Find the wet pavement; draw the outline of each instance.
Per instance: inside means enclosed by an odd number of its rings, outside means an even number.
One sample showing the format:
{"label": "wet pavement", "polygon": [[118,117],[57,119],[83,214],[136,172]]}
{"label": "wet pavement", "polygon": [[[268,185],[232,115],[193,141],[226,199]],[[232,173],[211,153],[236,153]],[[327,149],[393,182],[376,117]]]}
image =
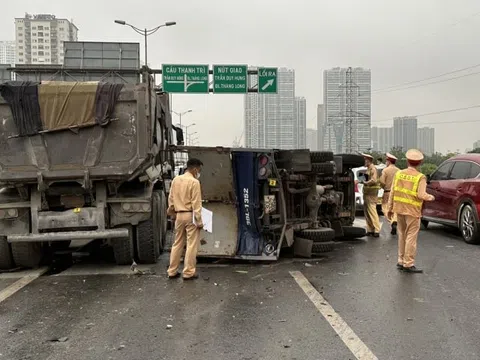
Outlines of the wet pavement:
{"label": "wet pavement", "polygon": [[[168,254],[155,267],[144,267],[148,275],[132,275],[128,267],[88,264],[77,265],[59,274],[39,277],[0,303],[0,359],[62,360],[67,359],[310,359],[356,359],[346,344],[352,339],[344,338],[320,307],[329,304],[378,359],[480,359],[479,327],[480,317],[480,246],[466,245],[457,233],[439,226],[431,226],[430,230],[421,232],[418,248],[417,266],[423,267],[425,274],[405,274],[396,270],[396,241],[383,230],[381,238],[338,244],[335,251],[320,259],[308,260],[286,258],[271,264],[200,264],[201,279],[193,282],[169,281],[164,275]],[[315,304],[292,276],[293,271],[300,271],[324,299],[321,305]],[[0,274],[0,292],[17,281],[11,274]]]}

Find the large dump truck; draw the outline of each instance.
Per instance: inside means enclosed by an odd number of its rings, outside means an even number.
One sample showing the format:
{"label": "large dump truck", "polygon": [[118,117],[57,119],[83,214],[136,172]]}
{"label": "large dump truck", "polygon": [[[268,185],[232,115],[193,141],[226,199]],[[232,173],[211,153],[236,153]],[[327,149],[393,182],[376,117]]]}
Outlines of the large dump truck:
{"label": "large dump truck", "polygon": [[171,145],[172,131],[168,94],[157,94],[148,83],[118,85],[105,83],[81,82],[11,82],[0,85],[0,269],[38,266],[50,248],[61,249],[69,246],[71,241],[96,239],[112,246],[117,264],[130,264],[134,258],[143,263],[155,263],[163,248],[167,229],[166,211],[167,201],[162,175],[162,165],[171,161],[167,148]]}
{"label": "large dump truck", "polygon": [[336,241],[361,237],[365,236],[365,229],[354,227],[355,211],[355,189],[354,176],[351,169],[363,164],[364,160],[360,155],[346,154],[335,155],[330,151],[313,152],[306,150],[277,150],[213,147],[174,147],[174,151],[188,154],[188,157],[198,158],[204,163],[201,180],[202,194],[205,208],[213,212],[213,233],[202,232],[205,241],[200,247],[199,256],[204,257],[232,258],[273,261],[278,259],[283,248],[293,248],[295,255],[309,257],[332,250]]}

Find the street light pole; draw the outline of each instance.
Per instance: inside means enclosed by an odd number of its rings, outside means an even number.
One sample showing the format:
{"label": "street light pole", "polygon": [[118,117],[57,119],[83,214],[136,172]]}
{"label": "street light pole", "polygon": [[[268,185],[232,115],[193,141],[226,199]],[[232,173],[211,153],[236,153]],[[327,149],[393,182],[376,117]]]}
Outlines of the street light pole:
{"label": "street light pole", "polygon": [[189,110],[182,112],[177,112],[172,110],[172,113],[177,114],[175,115],[179,116],[179,123],[181,128],[182,126],[182,116],[188,113],[190,113],[194,111],[190,109]]}
{"label": "street light pole", "polygon": [[148,36],[152,35],[156,32],[161,28],[163,27],[167,27],[176,25],[176,22],[167,22],[154,28],[148,29],[147,28],[143,29],[143,30],[130,24],[123,20],[115,20],[114,22],[117,24],[131,27],[133,30],[139,34],[144,36],[145,59],[145,65],[148,69],[148,39],[147,41]]}

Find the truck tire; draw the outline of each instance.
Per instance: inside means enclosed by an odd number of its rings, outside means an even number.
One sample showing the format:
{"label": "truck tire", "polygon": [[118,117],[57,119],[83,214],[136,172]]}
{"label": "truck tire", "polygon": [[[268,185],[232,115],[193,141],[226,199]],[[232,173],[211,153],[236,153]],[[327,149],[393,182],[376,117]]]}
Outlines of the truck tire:
{"label": "truck tire", "polygon": [[35,268],[39,266],[43,257],[42,244],[37,242],[32,242],[30,243],[12,243],[11,246],[13,259],[16,265],[20,267]]}
{"label": "truck tire", "polygon": [[133,230],[133,226],[129,224],[125,225],[122,225],[123,228],[127,228],[129,232],[129,238],[124,238],[112,239],[112,244],[114,255],[115,261],[117,265],[128,265],[132,263],[134,259],[134,245]]}
{"label": "truck tire", "polygon": [[366,231],[364,228],[352,226],[343,226],[342,228],[344,233],[343,237],[338,240],[348,240],[361,238],[366,236]]}
{"label": "truck tire", "polygon": [[330,242],[314,243],[312,247],[312,254],[318,254],[328,252],[330,252],[334,250],[334,247],[335,243],[331,241]]}
{"label": "truck tire", "polygon": [[164,251],[167,234],[168,228],[168,223],[167,214],[166,216],[168,205],[167,198],[164,192],[162,191],[160,192],[161,200],[160,214],[161,224],[161,231],[162,229],[161,236],[162,234],[161,239],[159,246],[160,254]]}
{"label": "truck tire", "polygon": [[141,223],[136,226],[136,235],[137,239],[136,243],[137,247],[137,253],[139,262],[143,264],[155,264],[163,247],[163,230],[164,226],[162,221],[166,214],[166,211],[162,213],[162,191],[154,191],[152,195],[152,210],[150,219]]}
{"label": "truck tire", "polygon": [[7,238],[3,236],[0,236],[0,270],[7,270],[11,269],[15,267],[12,255],[11,247],[9,243],[7,242]]}
{"label": "truck tire", "polygon": [[314,151],[310,152],[310,158],[312,163],[320,163],[332,161],[334,160],[334,156],[333,152],[329,151]]}
{"label": "truck tire", "polygon": [[336,171],[334,163],[327,162],[325,163],[312,163],[312,172],[313,172],[320,175],[331,176],[335,175]]}
{"label": "truck tire", "polygon": [[335,230],[334,230],[330,228],[319,228],[317,229],[308,229],[302,230],[299,232],[299,236],[305,239],[311,240],[315,243],[321,243],[330,242],[334,240],[335,238]]}
{"label": "truck tire", "polygon": [[365,162],[363,156],[356,154],[340,154],[336,156],[338,156],[342,157],[342,162],[344,170],[345,171],[349,169],[360,167],[364,166]]}

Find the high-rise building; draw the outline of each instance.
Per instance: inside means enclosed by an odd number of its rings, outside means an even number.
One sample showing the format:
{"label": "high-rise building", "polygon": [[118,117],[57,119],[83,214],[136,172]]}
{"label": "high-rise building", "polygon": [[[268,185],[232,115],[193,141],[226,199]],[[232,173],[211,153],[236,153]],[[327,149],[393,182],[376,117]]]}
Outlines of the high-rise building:
{"label": "high-rise building", "polygon": [[[305,116],[305,99],[300,98],[296,101],[295,92],[295,73],[293,69],[279,68],[277,76],[278,93],[274,94],[264,94],[252,93],[245,95],[244,104],[245,138],[245,147],[262,148],[291,149],[305,147],[305,129],[306,123]],[[252,87],[256,85],[256,77],[250,77]],[[298,119],[301,113],[301,120]]]}
{"label": "high-rise building", "polygon": [[318,146],[318,142],[317,131],[318,130],[306,128],[306,148],[311,150],[312,151],[317,151],[319,150]]}
{"label": "high-rise building", "polygon": [[399,147],[406,151],[413,148],[417,148],[417,126],[418,122],[416,117],[412,116],[407,116],[403,117],[394,117],[394,147]]}
{"label": "high-rise building", "polygon": [[473,145],[473,149],[477,149],[480,148],[480,140],[478,140],[474,142]]}
{"label": "high-rise building", "polygon": [[64,41],[78,41],[78,28],[70,21],[66,19],[56,18],[55,15],[45,14],[32,15],[26,14],[24,18],[15,18],[16,45],[16,59],[18,64],[34,64],[38,65],[47,64],[63,64],[64,51],[63,44]]}
{"label": "high-rise building", "polygon": [[[371,70],[362,68],[338,68],[324,71],[324,89],[325,125],[324,147],[335,152],[345,152],[347,141],[347,118],[351,119],[353,151],[365,151],[371,147]],[[349,112],[349,104],[352,108]]]}
{"label": "high-rise building", "polygon": [[298,133],[297,135],[298,139],[298,143],[297,148],[302,149],[306,147],[306,99],[303,97],[295,97],[295,108],[297,124],[297,129]]}
{"label": "high-rise building", "polygon": [[326,128],[325,119],[325,108],[324,104],[318,104],[317,107],[317,142],[316,140],[317,146],[317,150],[325,150],[325,132]]}
{"label": "high-rise building", "polygon": [[13,66],[14,66],[15,62],[15,41],[0,41],[0,64],[7,64]]}
{"label": "high-rise building", "polygon": [[385,153],[391,151],[393,147],[394,141],[394,131],[393,127],[372,127],[371,130],[372,146],[372,150]]}
{"label": "high-rise building", "polygon": [[425,155],[430,156],[434,154],[435,152],[435,129],[430,127],[424,127],[422,128],[418,128],[417,137],[417,148],[422,151]]}

